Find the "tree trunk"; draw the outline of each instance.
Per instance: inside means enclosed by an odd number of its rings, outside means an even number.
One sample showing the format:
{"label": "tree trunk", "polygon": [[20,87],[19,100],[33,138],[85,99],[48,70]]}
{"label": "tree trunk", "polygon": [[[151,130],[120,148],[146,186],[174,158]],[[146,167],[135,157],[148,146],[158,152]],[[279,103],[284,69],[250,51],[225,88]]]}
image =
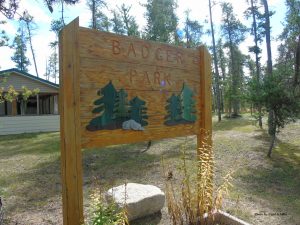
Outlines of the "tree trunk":
{"label": "tree trunk", "polygon": [[271,46],[270,25],[270,18],[268,6],[267,0],[262,0],[263,4],[264,4],[265,14],[265,30],[266,38],[267,56],[267,72],[269,76],[272,76],[272,59]]}
{"label": "tree trunk", "polygon": [[[272,77],[272,59],[271,46],[270,27],[270,18],[267,0],[262,0],[264,6],[265,14],[265,30],[266,38],[267,56],[267,75]],[[273,136],[274,134],[272,133],[274,129],[273,126],[274,123],[275,125],[275,113],[273,109],[273,106],[271,106],[268,117],[269,128],[268,131],[269,135]]]}
{"label": "tree trunk", "polygon": [[28,37],[30,45],[31,50],[34,63],[35,69],[35,71],[38,78],[39,76],[39,74],[37,68],[36,60],[34,51],[32,43],[32,39],[31,32],[29,24],[29,22],[30,21],[26,20],[26,24],[28,33]]}
{"label": "tree trunk", "polygon": [[95,17],[96,12],[95,14],[96,8],[95,10],[96,6],[95,8],[95,1],[97,0],[92,0],[92,28],[95,29],[96,29],[96,17],[95,19],[96,15]]}
{"label": "tree trunk", "polygon": [[274,147],[275,144],[276,134],[275,134],[270,137],[272,138],[271,141],[267,156],[270,158],[271,158],[272,151]]}
{"label": "tree trunk", "polygon": [[212,0],[209,0],[209,4],[210,22],[212,35],[213,49],[214,68],[215,72],[215,76],[216,90],[217,108],[218,118],[218,122],[222,121],[221,120],[221,108],[220,93],[219,76],[218,63],[216,51],[215,39],[214,34],[214,30],[212,18],[211,1]]}
{"label": "tree trunk", "polygon": [[267,156],[270,157],[271,157],[272,149],[273,149],[276,135],[276,130],[277,126],[276,128],[275,118],[276,116],[274,110],[270,110],[269,114],[268,125],[269,129],[268,131],[270,136],[272,137],[269,149]]}
{"label": "tree trunk", "polygon": [[300,36],[299,34],[298,39],[296,52],[295,63],[295,68],[294,83],[294,87],[295,87],[299,84],[300,68]]}
{"label": "tree trunk", "polygon": [[[255,55],[256,73],[256,78],[258,85],[260,81],[260,74],[259,57],[258,46],[257,29],[256,16],[255,16],[253,0],[251,0],[251,10],[253,21],[254,40],[255,44]],[[262,130],[262,121],[261,106],[259,103],[257,107],[258,112],[258,116],[259,126]],[[261,90],[257,90],[258,93]]]}
{"label": "tree trunk", "polygon": [[64,26],[65,26],[64,15],[64,0],[61,0],[61,18],[63,25]]}

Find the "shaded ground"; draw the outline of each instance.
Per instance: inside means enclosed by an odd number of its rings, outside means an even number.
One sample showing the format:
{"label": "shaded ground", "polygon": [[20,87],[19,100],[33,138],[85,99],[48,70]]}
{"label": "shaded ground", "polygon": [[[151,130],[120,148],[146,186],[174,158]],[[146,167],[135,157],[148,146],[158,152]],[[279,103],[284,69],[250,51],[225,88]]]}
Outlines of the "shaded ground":
{"label": "shaded ground", "polygon": [[[281,224],[300,224],[300,130],[300,122],[288,126],[278,135],[277,146],[273,153],[272,160],[266,157],[268,146],[268,137],[264,130],[259,130],[252,121],[250,117],[245,116],[237,119],[224,120],[220,123],[214,123],[214,147],[216,166],[216,184],[221,183],[221,177],[231,169],[235,170],[234,179],[234,186],[224,204],[224,210],[254,224],[268,224],[272,225]],[[32,225],[55,224],[62,224],[61,207],[61,195],[59,137],[59,133],[44,133],[40,134],[32,134],[0,136],[0,196],[2,196],[5,209],[6,224]],[[176,172],[181,146],[186,142],[188,149],[188,159],[195,158],[196,138],[192,137],[180,138],[153,142],[152,148],[144,153],[139,153],[145,149],[147,143],[113,146],[107,148],[87,150],[83,151],[84,185],[84,203],[86,212],[89,205],[89,195],[92,189],[100,183],[105,187],[121,184],[126,181],[152,184],[164,189],[164,181],[161,175],[161,168],[160,163],[162,154],[167,164],[173,169],[174,180],[178,180]],[[170,224],[165,207],[161,215],[144,220],[136,221],[135,225],[146,224],[155,224],[166,225]]]}

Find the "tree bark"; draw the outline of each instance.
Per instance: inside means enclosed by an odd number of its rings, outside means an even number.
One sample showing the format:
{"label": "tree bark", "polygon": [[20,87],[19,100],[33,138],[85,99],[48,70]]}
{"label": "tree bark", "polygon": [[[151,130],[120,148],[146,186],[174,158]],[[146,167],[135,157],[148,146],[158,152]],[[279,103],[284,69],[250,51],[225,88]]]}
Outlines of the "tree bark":
{"label": "tree bark", "polygon": [[[254,34],[255,50],[255,55],[256,73],[256,78],[258,85],[260,81],[260,70],[259,59],[258,44],[257,29],[256,16],[255,16],[253,0],[251,0],[251,10],[253,21],[253,30]],[[262,130],[262,119],[261,106],[262,105],[258,104],[257,108],[259,116],[258,118],[259,126]],[[259,91],[258,89],[257,92]]]}
{"label": "tree bark", "polygon": [[295,68],[294,83],[294,87],[295,87],[299,84],[300,68],[300,36],[299,34],[298,39],[296,52],[295,63]]}
{"label": "tree bark", "polygon": [[267,156],[270,158],[271,158],[272,151],[274,147],[275,144],[276,134],[275,134],[270,137],[272,138],[271,141]]}
{"label": "tree bark", "polygon": [[36,74],[38,78],[39,76],[39,75],[37,67],[35,55],[32,43],[31,28],[30,30],[29,21],[27,20],[25,20],[27,28],[28,33],[28,37],[30,45],[31,50],[34,63]]}
{"label": "tree bark", "polygon": [[[267,0],[262,0],[264,6],[265,14],[265,30],[266,38],[267,56],[267,76],[273,77],[272,76],[272,59],[271,46],[270,27],[270,17]],[[269,135],[273,136],[274,127],[274,125],[276,130],[275,120],[275,116],[276,116],[272,106],[271,106],[268,117],[268,124],[269,126],[268,131]]]}
{"label": "tree bark", "polygon": [[220,93],[219,76],[218,63],[216,51],[216,47],[214,33],[214,28],[212,18],[211,1],[212,0],[209,0],[209,4],[210,22],[212,35],[213,49],[214,68],[215,72],[215,76],[216,90],[217,104],[218,122],[222,121],[221,120],[221,108]]}
{"label": "tree bark", "polygon": [[271,46],[270,25],[270,17],[267,0],[262,0],[264,6],[265,12],[265,26],[266,38],[267,56],[268,60],[267,61],[267,72],[269,76],[272,76],[272,59]]}
{"label": "tree bark", "polygon": [[95,15],[96,13],[95,14],[96,8],[95,10],[96,6],[95,8],[95,1],[97,0],[92,0],[92,28],[95,29],[96,29],[96,20]]}

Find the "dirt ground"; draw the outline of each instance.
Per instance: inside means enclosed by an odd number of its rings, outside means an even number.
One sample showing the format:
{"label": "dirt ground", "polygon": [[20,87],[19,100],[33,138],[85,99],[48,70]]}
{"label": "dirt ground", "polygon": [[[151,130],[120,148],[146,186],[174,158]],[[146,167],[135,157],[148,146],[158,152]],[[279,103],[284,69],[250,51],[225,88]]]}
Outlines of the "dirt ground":
{"label": "dirt ground", "polygon": [[[266,157],[268,146],[268,137],[264,130],[259,130],[248,116],[234,121],[226,120],[218,124],[214,123],[213,141],[214,156],[216,165],[215,174],[216,187],[222,182],[221,178],[231,169],[235,170],[233,184],[228,197],[225,199],[223,210],[228,212],[252,224],[263,225],[300,225],[300,142],[299,138],[300,130],[300,123],[292,124],[286,127],[278,136],[277,144],[271,159]],[[4,224],[11,225],[35,225],[62,224],[61,182],[60,177],[59,133],[50,133],[48,134],[24,135],[13,137],[0,137],[0,195],[2,196],[6,219]],[[101,149],[83,150],[84,187],[84,199],[85,215],[87,215],[90,202],[89,194],[99,183],[106,188],[126,182],[132,182],[155,185],[164,190],[164,178],[162,177],[161,160],[161,155],[173,171],[173,179],[180,184],[180,179],[176,173],[179,162],[181,146],[186,143],[188,156],[192,161],[195,157],[196,138],[191,136],[186,138],[180,138],[155,141],[147,152],[141,153],[147,143],[113,146]],[[134,225],[171,225],[166,206],[160,214],[134,222]]]}

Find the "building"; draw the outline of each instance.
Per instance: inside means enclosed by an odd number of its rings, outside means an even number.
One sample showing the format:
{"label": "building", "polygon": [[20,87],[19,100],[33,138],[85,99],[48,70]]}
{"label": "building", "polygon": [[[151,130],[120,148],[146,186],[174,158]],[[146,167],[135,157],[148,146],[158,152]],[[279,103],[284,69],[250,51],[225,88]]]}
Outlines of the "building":
{"label": "building", "polygon": [[[10,134],[38,132],[55,131],[59,131],[59,118],[58,101],[59,85],[37,77],[16,69],[5,70],[0,71],[0,87],[3,87],[5,92],[11,84],[19,94],[18,98],[10,102],[6,101],[0,104],[0,135]],[[22,87],[25,87],[31,90],[38,88],[39,92],[34,96],[30,96],[26,102],[22,98]]]}

